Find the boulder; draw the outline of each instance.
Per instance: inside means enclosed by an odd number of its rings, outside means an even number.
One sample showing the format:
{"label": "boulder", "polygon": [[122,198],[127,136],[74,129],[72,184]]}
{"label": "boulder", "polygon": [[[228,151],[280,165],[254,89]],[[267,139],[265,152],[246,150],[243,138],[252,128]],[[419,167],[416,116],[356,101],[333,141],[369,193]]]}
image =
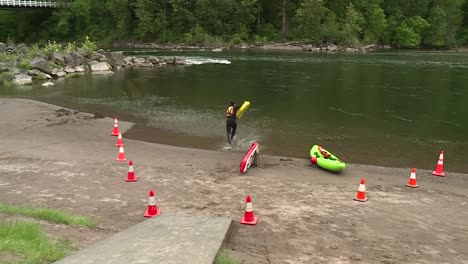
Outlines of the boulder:
{"label": "boulder", "polygon": [[361,48],[364,50],[367,51],[371,51],[375,50],[376,46],[375,44],[369,44],[371,45],[367,45]]}
{"label": "boulder", "polygon": [[76,66],[81,65],[84,63],[84,58],[81,53],[77,52],[78,51],[74,51],[70,53],[73,57],[75,61],[75,65],[71,66],[72,67]]}
{"label": "boulder", "polygon": [[154,65],[151,63],[146,61],[142,63],[137,65],[137,66],[142,67],[151,67]]}
{"label": "boulder", "polygon": [[211,51],[213,52],[221,52],[224,50],[221,48],[216,48]]}
{"label": "boulder", "polygon": [[105,56],[99,53],[98,53],[94,52],[96,53],[91,54],[90,59],[92,60],[96,60],[96,61],[101,59],[101,58],[105,57]]}
{"label": "boulder", "polygon": [[159,59],[157,57],[153,56],[148,56],[147,59],[147,61],[153,64],[157,64],[159,63]]}
{"label": "boulder", "polygon": [[164,60],[165,63],[166,61],[166,64],[174,64],[175,60],[175,58],[173,57],[165,57]]}
{"label": "boulder", "polygon": [[85,72],[85,71],[84,67],[80,65],[81,66],[75,66],[74,68],[75,72]]}
{"label": "boulder", "polygon": [[186,63],[185,59],[180,57],[176,57],[174,60],[174,64],[177,65],[185,65]]}
{"label": "boulder", "polygon": [[26,74],[18,74],[17,76],[16,74],[13,80],[14,85],[15,84],[22,85],[32,84],[32,77]]}
{"label": "boulder", "polygon": [[334,44],[328,44],[326,48],[328,51],[333,51],[331,52],[337,51],[338,48],[339,47]]}
{"label": "boulder", "polygon": [[56,85],[52,82],[48,81],[42,84],[43,87],[53,86]]}
{"label": "boulder", "polygon": [[65,57],[66,65],[70,67],[74,67],[78,65],[76,61],[75,60],[74,56],[73,56],[69,53],[64,56]]}
{"label": "boulder", "polygon": [[98,71],[109,71],[111,70],[111,66],[106,62],[98,62],[100,63],[93,64],[91,65],[91,69],[93,72]]}
{"label": "boulder", "polygon": [[145,59],[143,58],[134,58],[133,61],[135,64],[141,64],[145,62]]}
{"label": "boulder", "polygon": [[65,65],[66,61],[65,60],[65,55],[64,57],[63,53],[59,52],[54,52],[52,56],[51,60],[61,65]]}
{"label": "boulder", "polygon": [[110,58],[110,61],[112,65],[114,65],[121,66],[125,64],[123,52],[112,52],[108,53],[108,58]]}
{"label": "boulder", "polygon": [[64,70],[66,73],[74,73],[75,72],[75,68],[69,67],[71,66],[66,66]]}
{"label": "boulder", "polygon": [[1,42],[0,43],[0,52],[3,52],[7,50],[7,45]]}
{"label": "boulder", "polygon": [[43,80],[47,80],[52,78],[51,75],[44,73],[36,69],[33,69],[28,71],[28,75],[32,76],[34,78],[32,79]]}
{"label": "boulder", "polygon": [[10,70],[8,66],[4,63],[0,63],[0,73],[2,72],[6,72]]}
{"label": "boulder", "polygon": [[30,63],[30,66],[31,64],[32,68],[37,69],[43,72],[48,74],[52,74],[52,69],[48,63],[44,58],[39,57],[35,57]]}
{"label": "boulder", "polygon": [[125,64],[123,65],[128,66],[132,66],[133,64],[133,59],[130,57],[125,57],[124,60]]}
{"label": "boulder", "polygon": [[57,74],[55,75],[58,77],[64,77],[66,74],[66,72],[62,70],[58,70]]}
{"label": "boulder", "polygon": [[29,48],[26,44],[22,43],[21,43],[17,45],[16,48],[17,53],[20,53],[27,54],[29,50]]}

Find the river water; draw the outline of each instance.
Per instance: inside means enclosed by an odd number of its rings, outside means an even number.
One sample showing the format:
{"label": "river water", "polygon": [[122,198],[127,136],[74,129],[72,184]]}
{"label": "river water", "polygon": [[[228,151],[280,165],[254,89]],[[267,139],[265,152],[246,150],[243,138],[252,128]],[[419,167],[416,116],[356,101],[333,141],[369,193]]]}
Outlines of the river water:
{"label": "river water", "polygon": [[86,75],[82,77],[57,81],[54,87],[33,86],[14,88],[0,88],[0,96],[30,98],[87,112],[99,111],[107,116],[119,115],[120,119],[138,123],[123,137],[176,145],[226,151],[225,128],[225,113],[228,102],[232,99],[239,104],[248,99],[253,105],[238,123],[238,135],[231,151],[245,152],[253,141],[259,141],[262,153],[305,158],[313,144],[319,144],[347,162],[388,166],[434,169],[441,149],[445,151],[444,169],[449,171],[468,172],[468,110],[465,105],[468,101],[468,54],[441,52],[383,52],[363,54],[314,54],[298,52],[250,51],[208,52],[126,51],[128,55],[184,56],[187,60],[188,66],[122,69],[111,75]]}

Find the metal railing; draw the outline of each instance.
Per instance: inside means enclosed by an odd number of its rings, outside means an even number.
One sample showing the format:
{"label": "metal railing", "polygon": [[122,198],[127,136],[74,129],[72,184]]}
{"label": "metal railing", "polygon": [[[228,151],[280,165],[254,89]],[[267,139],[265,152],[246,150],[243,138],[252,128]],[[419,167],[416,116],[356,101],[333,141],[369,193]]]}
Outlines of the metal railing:
{"label": "metal railing", "polygon": [[49,8],[53,8],[57,7],[57,3],[54,1],[39,0],[35,1],[31,0],[0,0],[0,8],[1,6],[12,7],[35,7],[42,8],[40,7]]}

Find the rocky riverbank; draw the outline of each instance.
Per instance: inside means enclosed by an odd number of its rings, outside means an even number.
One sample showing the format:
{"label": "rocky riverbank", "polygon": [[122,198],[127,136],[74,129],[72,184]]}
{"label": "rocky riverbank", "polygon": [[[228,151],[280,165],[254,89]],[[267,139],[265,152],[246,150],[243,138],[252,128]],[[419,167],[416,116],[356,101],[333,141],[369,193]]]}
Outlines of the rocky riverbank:
{"label": "rocky riverbank", "polygon": [[46,81],[41,85],[45,86],[54,85],[51,80],[64,77],[75,76],[86,72],[100,74],[109,74],[120,68],[127,67],[151,67],[168,65],[186,65],[185,58],[177,57],[135,56],[124,56],[122,51],[113,52],[105,51],[101,49],[91,52],[78,48],[76,50],[65,52],[56,51],[52,52],[48,55],[24,44],[12,45],[7,45],[0,42],[0,73],[3,79],[10,81],[14,84],[23,85],[31,84],[35,81]]}
{"label": "rocky riverbank", "polygon": [[171,50],[174,51],[193,50],[200,51],[208,51],[219,52],[232,49],[253,49],[274,50],[295,51],[318,52],[336,52],[359,53],[372,52],[381,49],[391,49],[392,47],[388,45],[382,45],[372,44],[359,47],[352,47],[338,46],[334,44],[326,44],[316,45],[308,43],[296,42],[288,42],[284,43],[258,44],[245,44],[222,47],[210,47],[193,45],[173,44],[143,43],[119,43],[114,45],[114,48],[143,49]]}

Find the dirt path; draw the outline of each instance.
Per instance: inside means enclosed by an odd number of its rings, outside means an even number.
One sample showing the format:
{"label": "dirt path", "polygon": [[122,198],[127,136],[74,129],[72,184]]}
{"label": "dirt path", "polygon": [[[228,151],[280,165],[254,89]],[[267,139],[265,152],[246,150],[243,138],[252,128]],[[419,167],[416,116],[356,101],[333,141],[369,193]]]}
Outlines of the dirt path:
{"label": "dirt path", "polygon": [[[118,150],[114,145],[117,138],[111,136],[113,118],[94,119],[92,115],[80,113],[33,101],[14,99],[0,99],[0,136],[2,144],[0,151],[0,202],[21,205],[45,206],[88,216],[98,223],[98,229],[77,228],[48,224],[47,229],[53,236],[69,239],[80,248],[144,220],[142,214],[146,208],[149,189],[154,188],[158,205],[164,214],[204,214],[230,216],[233,220],[233,228],[227,244],[242,263],[423,263],[468,263],[468,195],[468,175],[451,173],[445,178],[434,177],[427,171],[417,170],[419,189],[405,188],[410,170],[359,165],[349,165],[342,175],[331,174],[311,166],[307,160],[262,156],[260,167],[249,169],[246,175],[240,175],[237,169],[244,153],[222,152],[183,148],[131,140],[124,139],[127,160],[132,158],[139,181],[135,183],[125,183],[128,164],[115,162]],[[255,227],[237,224],[245,208],[245,197],[248,193],[252,196],[254,213],[261,219]],[[360,203],[353,201],[361,177],[366,177],[368,202]],[[129,129],[132,124],[119,121],[121,130]],[[0,214],[0,220],[8,217]]]}

